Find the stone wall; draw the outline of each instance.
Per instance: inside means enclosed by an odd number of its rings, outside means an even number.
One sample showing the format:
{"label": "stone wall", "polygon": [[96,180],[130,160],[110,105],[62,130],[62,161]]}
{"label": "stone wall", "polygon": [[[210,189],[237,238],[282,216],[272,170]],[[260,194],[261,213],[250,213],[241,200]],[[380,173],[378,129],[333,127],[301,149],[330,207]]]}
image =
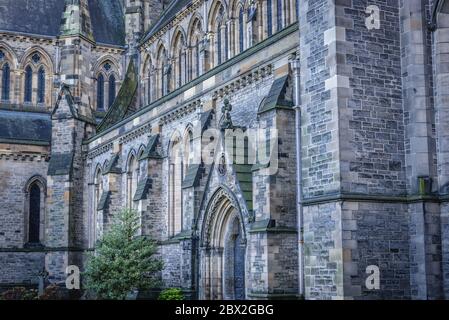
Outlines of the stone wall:
{"label": "stone wall", "polygon": [[[10,145],[0,144],[0,175],[0,197],[2,205],[0,207],[0,248],[22,248],[26,241],[27,236],[25,227],[27,223],[25,210],[26,206],[26,191],[27,185],[33,177],[41,177],[45,180],[48,164],[47,160],[48,154],[48,147]],[[8,148],[10,150],[5,152]]]}
{"label": "stone wall", "polygon": [[0,248],[0,267],[2,271],[2,274],[0,278],[0,288],[5,285],[38,285],[38,275],[42,270],[44,266],[45,252],[19,251],[6,251]]}

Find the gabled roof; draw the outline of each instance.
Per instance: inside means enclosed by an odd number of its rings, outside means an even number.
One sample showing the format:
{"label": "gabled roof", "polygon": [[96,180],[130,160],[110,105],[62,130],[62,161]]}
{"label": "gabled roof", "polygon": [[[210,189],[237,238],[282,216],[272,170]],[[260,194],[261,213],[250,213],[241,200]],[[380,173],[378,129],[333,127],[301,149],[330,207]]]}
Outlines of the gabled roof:
{"label": "gabled roof", "polygon": [[[62,0],[0,0],[0,31],[4,31],[43,36],[56,37],[60,34],[61,25],[66,1]],[[89,9],[91,18],[94,37],[95,41],[99,43],[123,46],[125,42],[125,28],[124,17],[121,0],[88,0]]]}
{"label": "gabled roof", "polygon": [[[79,120],[93,124],[96,124],[96,122],[91,109],[89,108],[80,108],[78,104],[75,101],[73,97],[67,84],[62,84],[56,103],[53,109],[51,114],[52,118],[57,117],[68,117],[66,116],[72,117]],[[65,110],[59,111],[61,106],[65,106],[65,102],[68,106]],[[68,112],[71,114],[69,116]],[[61,108],[64,109],[64,107]]]}
{"label": "gabled roof", "polygon": [[162,13],[159,19],[151,26],[149,30],[142,39],[142,43],[146,41],[168,24],[172,20],[173,20],[178,13],[185,7],[190,5],[192,2],[192,0],[173,0],[169,5],[166,10]]}

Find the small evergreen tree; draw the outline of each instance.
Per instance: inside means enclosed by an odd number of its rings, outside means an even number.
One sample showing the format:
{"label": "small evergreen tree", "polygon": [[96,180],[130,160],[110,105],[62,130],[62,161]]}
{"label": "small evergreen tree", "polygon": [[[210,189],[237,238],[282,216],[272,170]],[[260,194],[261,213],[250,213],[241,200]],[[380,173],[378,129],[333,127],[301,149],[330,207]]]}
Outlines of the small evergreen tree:
{"label": "small evergreen tree", "polygon": [[130,292],[137,289],[142,290],[156,287],[159,283],[155,278],[155,274],[163,269],[162,262],[153,257],[157,249],[155,242],[144,237],[137,237],[136,233],[140,226],[139,218],[136,212],[132,210],[124,210],[118,214],[116,220],[108,231],[101,238],[94,254],[89,254],[85,272],[84,271],[86,289],[90,290],[96,294],[97,298],[102,299],[125,299]]}

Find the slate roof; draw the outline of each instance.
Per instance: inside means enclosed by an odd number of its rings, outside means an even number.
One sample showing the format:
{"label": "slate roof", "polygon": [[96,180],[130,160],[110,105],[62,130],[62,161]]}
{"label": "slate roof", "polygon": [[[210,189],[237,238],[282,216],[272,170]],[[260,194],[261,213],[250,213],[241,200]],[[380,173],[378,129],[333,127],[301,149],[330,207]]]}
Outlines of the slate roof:
{"label": "slate roof", "polygon": [[152,188],[152,179],[148,177],[144,178],[146,179],[141,179],[138,184],[136,192],[134,196],[133,201],[139,201],[147,199],[149,190]]}
{"label": "slate roof", "polygon": [[142,42],[146,41],[152,36],[159,31],[164,27],[180,12],[182,8],[191,5],[192,0],[173,0],[169,5],[166,10],[162,13],[160,18],[149,28],[149,30],[143,38]]}
{"label": "slate roof", "polygon": [[139,161],[142,160],[152,158],[161,158],[160,154],[157,151],[157,146],[159,139],[159,134],[155,134],[157,135],[152,135],[149,137],[148,144],[145,149],[143,153],[139,159]]}
{"label": "slate roof", "polygon": [[118,163],[119,159],[119,154],[114,154],[112,157],[112,158],[108,163],[103,174],[107,174],[111,173],[120,174],[122,173],[122,170],[120,168]]}
{"label": "slate roof", "polygon": [[31,1],[27,0],[2,0],[0,3],[0,30],[32,34],[37,34],[47,36],[55,36],[59,34],[61,19],[65,4],[63,0],[35,0]]}
{"label": "slate roof", "polygon": [[51,123],[50,114],[46,113],[25,112],[21,111],[0,110],[0,140],[12,141],[18,141],[48,145],[51,143]]}
{"label": "slate roof", "polygon": [[198,164],[193,164],[188,167],[186,175],[182,183],[182,189],[187,188],[194,187],[198,186],[203,172],[203,168],[202,165]]}
{"label": "slate roof", "polygon": [[89,6],[93,32],[96,42],[100,43],[116,45],[125,45],[125,27],[123,7],[120,0],[89,0]]}
{"label": "slate roof", "polygon": [[[16,32],[20,33],[55,37],[59,35],[65,4],[65,0],[0,0],[0,31]],[[94,36],[95,40],[99,43],[124,46],[125,40],[125,28],[124,17],[121,0],[88,0]]]}
{"label": "slate roof", "polygon": [[285,107],[289,108],[293,107],[293,101],[289,100],[289,97],[287,97],[287,90],[289,83],[289,79],[290,81],[288,74],[275,80],[272,86],[268,95],[264,101],[261,105],[258,111],[259,114],[269,111],[278,107]]}
{"label": "slate roof", "polygon": [[110,191],[106,191],[105,193],[104,191],[100,198],[97,209],[97,211],[101,211],[105,210],[109,208],[109,200],[111,193]]}

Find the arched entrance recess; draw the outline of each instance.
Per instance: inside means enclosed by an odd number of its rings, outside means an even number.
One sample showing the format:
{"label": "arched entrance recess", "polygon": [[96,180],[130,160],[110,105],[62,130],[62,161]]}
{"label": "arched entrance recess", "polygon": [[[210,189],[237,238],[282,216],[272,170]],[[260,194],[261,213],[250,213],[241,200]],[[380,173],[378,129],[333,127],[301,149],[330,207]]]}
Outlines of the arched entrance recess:
{"label": "arched entrance recess", "polygon": [[206,299],[216,300],[227,299],[238,300],[245,299],[245,285],[246,237],[244,225],[240,209],[233,196],[223,189],[217,191],[208,205],[203,224],[203,230],[201,234],[200,265],[200,299]]}

